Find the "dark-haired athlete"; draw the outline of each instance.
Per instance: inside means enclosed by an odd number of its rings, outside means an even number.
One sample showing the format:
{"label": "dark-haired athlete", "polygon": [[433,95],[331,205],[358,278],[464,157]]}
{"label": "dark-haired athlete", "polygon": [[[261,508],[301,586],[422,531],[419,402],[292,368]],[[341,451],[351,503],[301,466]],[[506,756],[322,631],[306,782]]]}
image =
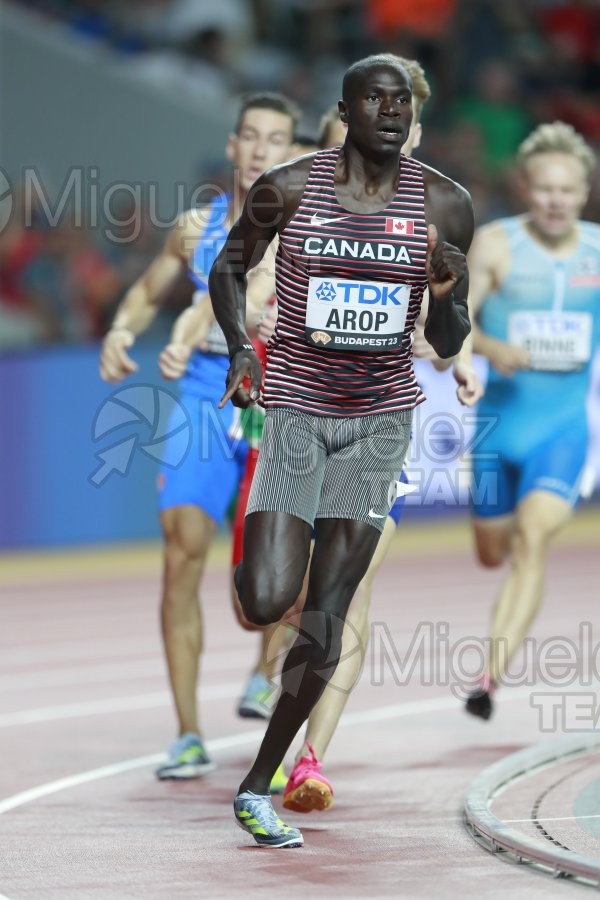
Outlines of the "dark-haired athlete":
{"label": "dark-haired athlete", "polygon": [[274,623],[295,603],[307,567],[313,524],[316,534],[299,637],[284,663],[281,694],[253,767],[240,786],[234,805],[236,819],[262,846],[301,846],[302,833],[283,824],[273,811],[269,791],[270,778],[338,663],[344,619],[351,599],[373,556],[389,509],[395,499],[396,480],[407,450],[413,408],[423,399],[412,369],[411,337],[427,284],[430,296],[425,336],[442,359],[457,354],[470,328],[466,300],[468,285],[466,257],[473,231],[473,212],[468,192],[445,176],[401,154],[413,118],[411,75],[393,56],[374,56],[352,65],[344,76],[340,116],[349,128],[343,147],[326,150],[273,169],[258,180],[211,271],[210,288],[215,314],[227,339],[231,362],[223,404],[231,398],[242,407],[259,398],[262,370],[244,327],[246,275],[278,233],[277,270],[278,322],[270,343],[264,390],[266,423],[246,519],[243,562],[236,571],[237,589],[246,618],[259,625]]}

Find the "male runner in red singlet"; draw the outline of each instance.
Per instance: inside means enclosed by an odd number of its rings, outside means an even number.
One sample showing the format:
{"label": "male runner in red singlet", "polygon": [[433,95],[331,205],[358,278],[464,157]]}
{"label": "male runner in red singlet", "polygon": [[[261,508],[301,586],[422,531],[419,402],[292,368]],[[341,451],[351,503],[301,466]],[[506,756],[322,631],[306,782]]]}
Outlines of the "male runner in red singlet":
{"label": "male runner in red singlet", "polygon": [[243,407],[258,399],[263,371],[245,331],[245,276],[278,233],[277,274],[278,323],[270,343],[264,390],[266,422],[246,520],[243,562],[236,571],[237,590],[247,619],[262,626],[279,620],[298,597],[309,556],[312,527],[316,534],[299,637],[284,663],[281,695],[252,768],[240,786],[234,805],[236,819],[262,846],[301,846],[301,831],[286,826],[273,812],[269,791],[269,780],[338,663],[343,622],[351,599],[372,558],[395,493],[397,473],[401,470],[409,439],[412,410],[423,398],[412,369],[411,337],[425,288],[429,285],[429,310],[424,334],[439,356],[446,359],[459,351],[470,328],[467,308],[468,276],[465,256],[473,235],[473,210],[467,191],[446,177],[400,154],[412,121],[412,78],[394,56],[373,56],[352,65],[344,76],[340,116],[349,127],[343,147],[324,151],[275,168],[258,179],[211,272],[210,289],[215,315],[226,337],[231,361],[223,403],[230,398]]}

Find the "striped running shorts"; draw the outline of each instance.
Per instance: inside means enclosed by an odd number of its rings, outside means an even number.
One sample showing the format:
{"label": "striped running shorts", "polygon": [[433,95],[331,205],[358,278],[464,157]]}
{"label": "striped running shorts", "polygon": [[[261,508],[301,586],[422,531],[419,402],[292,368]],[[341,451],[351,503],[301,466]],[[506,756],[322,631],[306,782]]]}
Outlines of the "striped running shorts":
{"label": "striped running shorts", "polygon": [[316,518],[349,519],[368,523],[381,532],[388,514],[396,499],[397,481],[409,445],[412,409],[350,418],[322,417],[289,408],[269,408],[267,412],[261,445],[246,514],[261,511],[281,512],[298,517],[313,527]]}

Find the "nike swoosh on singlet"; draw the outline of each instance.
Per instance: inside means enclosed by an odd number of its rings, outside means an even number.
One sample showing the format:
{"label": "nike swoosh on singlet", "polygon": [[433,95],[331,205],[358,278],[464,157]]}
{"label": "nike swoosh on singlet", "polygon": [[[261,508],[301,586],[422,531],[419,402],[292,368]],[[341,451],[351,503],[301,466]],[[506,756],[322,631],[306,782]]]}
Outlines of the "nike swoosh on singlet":
{"label": "nike swoosh on singlet", "polygon": [[332,218],[322,218],[317,214],[313,214],[310,220],[310,226],[316,226],[325,225],[345,220],[351,216],[344,216]]}

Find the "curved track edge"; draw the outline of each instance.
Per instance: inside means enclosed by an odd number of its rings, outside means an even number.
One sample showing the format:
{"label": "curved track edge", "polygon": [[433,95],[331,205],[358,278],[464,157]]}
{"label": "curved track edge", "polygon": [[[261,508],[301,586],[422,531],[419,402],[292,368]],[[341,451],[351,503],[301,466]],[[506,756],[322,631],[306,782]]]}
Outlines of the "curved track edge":
{"label": "curved track edge", "polygon": [[469,787],[464,798],[464,814],[467,828],[475,840],[486,849],[513,862],[529,865],[547,872],[557,878],[568,878],[600,888],[600,860],[572,851],[555,847],[522,833],[493,814],[490,808],[491,802],[510,785],[543,769],[600,749],[600,736],[580,735],[566,736],[541,743],[512,754],[482,771]]}

